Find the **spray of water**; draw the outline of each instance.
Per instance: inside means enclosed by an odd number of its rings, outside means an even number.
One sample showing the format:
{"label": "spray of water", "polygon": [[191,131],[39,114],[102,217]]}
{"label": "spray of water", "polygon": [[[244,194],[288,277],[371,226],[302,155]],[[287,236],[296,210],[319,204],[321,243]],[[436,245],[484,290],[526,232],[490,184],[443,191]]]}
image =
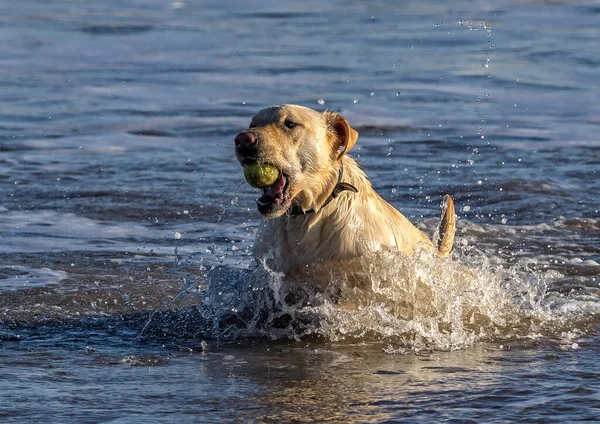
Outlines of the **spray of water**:
{"label": "spray of water", "polygon": [[275,339],[295,339],[315,337],[330,341],[388,341],[390,352],[460,349],[479,341],[531,340],[568,333],[572,335],[585,331],[585,323],[600,313],[598,298],[577,299],[561,297],[547,288],[554,275],[533,271],[517,265],[503,266],[480,252],[472,251],[455,252],[455,260],[441,259],[425,251],[410,258],[396,252],[388,251],[342,263],[315,265],[304,271],[287,276],[271,270],[263,260],[246,269],[225,266],[214,268],[207,273],[208,284],[201,294],[201,304],[188,316],[194,316],[196,326],[202,326],[202,336],[223,340],[251,337]]}

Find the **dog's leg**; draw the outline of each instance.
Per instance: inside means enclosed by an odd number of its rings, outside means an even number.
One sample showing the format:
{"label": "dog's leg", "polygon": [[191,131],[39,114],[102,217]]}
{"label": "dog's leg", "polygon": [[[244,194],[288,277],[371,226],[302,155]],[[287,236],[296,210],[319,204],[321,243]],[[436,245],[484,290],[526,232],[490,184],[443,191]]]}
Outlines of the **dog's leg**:
{"label": "dog's leg", "polygon": [[437,243],[438,251],[440,256],[449,256],[452,251],[454,241],[456,226],[456,218],[453,200],[448,194],[444,198],[442,205],[442,209],[441,220],[438,229],[438,238]]}

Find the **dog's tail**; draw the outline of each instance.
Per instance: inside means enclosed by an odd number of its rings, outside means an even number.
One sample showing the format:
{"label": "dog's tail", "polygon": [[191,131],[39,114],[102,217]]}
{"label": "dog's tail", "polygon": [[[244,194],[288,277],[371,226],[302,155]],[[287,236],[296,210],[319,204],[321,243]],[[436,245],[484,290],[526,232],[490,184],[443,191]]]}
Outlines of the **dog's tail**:
{"label": "dog's tail", "polygon": [[444,257],[449,256],[452,251],[453,247],[456,228],[456,219],[454,203],[450,195],[445,195],[442,204],[442,210],[441,219],[437,233],[437,246],[439,255]]}

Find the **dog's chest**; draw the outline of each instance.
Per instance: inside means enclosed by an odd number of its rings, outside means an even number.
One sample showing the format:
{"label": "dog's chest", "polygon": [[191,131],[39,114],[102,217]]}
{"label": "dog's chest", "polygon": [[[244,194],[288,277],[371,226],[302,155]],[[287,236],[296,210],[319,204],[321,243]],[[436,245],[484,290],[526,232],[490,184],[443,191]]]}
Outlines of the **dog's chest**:
{"label": "dog's chest", "polygon": [[285,217],[278,220],[270,220],[263,223],[259,229],[255,243],[255,256],[268,258],[270,263],[278,270],[285,271],[300,266],[323,262],[344,260],[359,256],[370,251],[378,250],[379,246],[376,246],[363,236],[359,222],[354,225],[341,225],[334,220],[321,221],[308,219],[304,217]]}

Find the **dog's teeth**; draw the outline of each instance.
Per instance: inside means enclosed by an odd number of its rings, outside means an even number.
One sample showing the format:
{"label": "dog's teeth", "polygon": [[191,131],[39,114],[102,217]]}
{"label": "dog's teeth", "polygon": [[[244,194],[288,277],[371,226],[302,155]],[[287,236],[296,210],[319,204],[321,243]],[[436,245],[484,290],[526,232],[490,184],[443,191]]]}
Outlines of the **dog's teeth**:
{"label": "dog's teeth", "polygon": [[265,206],[270,204],[267,202],[263,202],[259,199],[261,198],[257,199],[256,202],[261,206]]}

